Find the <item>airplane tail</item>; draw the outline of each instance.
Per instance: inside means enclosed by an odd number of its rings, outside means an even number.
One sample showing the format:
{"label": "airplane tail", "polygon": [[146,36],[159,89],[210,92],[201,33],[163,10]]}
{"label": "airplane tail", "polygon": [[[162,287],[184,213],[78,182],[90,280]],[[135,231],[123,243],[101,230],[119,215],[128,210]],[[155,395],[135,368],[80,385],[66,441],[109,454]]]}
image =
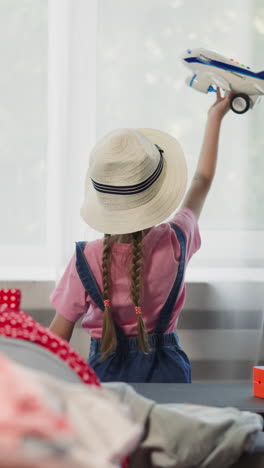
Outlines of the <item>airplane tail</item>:
{"label": "airplane tail", "polygon": [[264,71],[262,71],[256,74],[259,78],[260,78],[264,79]]}

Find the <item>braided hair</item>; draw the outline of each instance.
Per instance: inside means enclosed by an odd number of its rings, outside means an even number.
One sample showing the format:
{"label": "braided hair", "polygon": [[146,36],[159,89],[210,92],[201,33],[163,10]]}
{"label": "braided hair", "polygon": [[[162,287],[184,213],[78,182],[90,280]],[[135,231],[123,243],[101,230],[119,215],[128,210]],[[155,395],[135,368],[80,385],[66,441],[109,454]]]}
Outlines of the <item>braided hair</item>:
{"label": "braided hair", "polygon": [[141,352],[147,353],[148,349],[147,333],[140,309],[140,303],[142,287],[142,246],[143,234],[141,230],[132,234],[132,258],[130,274],[131,282],[130,292],[130,296],[134,305],[136,311],[139,310],[137,314],[138,345]]}
{"label": "braided hair", "polygon": [[[139,350],[147,354],[148,350],[147,331],[142,316],[140,307],[142,286],[142,248],[143,232],[139,231],[132,234],[132,249],[130,275],[131,282],[130,291],[130,296],[135,308],[137,316],[138,344]],[[115,325],[113,319],[110,306],[110,300],[111,290],[110,283],[111,279],[110,275],[111,255],[111,235],[105,233],[104,238],[102,260],[103,284],[104,310],[103,326],[101,346],[101,352],[102,354],[101,361],[105,360],[108,354],[116,349],[117,345],[117,341]]]}
{"label": "braided hair", "polygon": [[103,248],[102,261],[103,283],[104,312],[103,323],[102,340],[101,344],[102,360],[106,358],[108,354],[116,349],[117,344],[117,340],[115,327],[113,319],[110,308],[110,273],[111,251],[111,235],[105,233],[104,237]]}

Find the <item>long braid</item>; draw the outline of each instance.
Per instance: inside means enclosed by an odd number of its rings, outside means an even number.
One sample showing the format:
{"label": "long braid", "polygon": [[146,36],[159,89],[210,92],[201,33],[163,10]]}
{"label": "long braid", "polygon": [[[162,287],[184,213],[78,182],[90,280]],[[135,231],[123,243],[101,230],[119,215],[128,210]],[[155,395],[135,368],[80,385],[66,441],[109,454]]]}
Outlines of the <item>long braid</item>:
{"label": "long braid", "polygon": [[130,275],[131,277],[131,285],[130,294],[136,311],[140,311],[137,314],[138,341],[139,348],[142,352],[147,353],[148,351],[148,346],[147,333],[143,319],[141,314],[140,305],[142,282],[142,246],[143,234],[141,230],[132,234],[132,258]]}
{"label": "long braid", "polygon": [[102,260],[103,282],[103,294],[105,307],[104,310],[103,326],[101,348],[102,355],[101,360],[103,361],[111,351],[115,350],[117,345],[117,340],[115,327],[111,311],[110,304],[110,275],[111,253],[111,235],[105,233],[104,238]]}

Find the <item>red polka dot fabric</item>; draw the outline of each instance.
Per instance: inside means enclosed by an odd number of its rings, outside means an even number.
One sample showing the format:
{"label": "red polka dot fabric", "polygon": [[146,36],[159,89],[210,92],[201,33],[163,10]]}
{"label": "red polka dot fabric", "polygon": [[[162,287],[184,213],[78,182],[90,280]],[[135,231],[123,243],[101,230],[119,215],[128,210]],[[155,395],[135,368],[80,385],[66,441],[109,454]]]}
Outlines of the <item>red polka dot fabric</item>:
{"label": "red polka dot fabric", "polygon": [[12,310],[19,310],[21,299],[21,291],[18,289],[0,289],[0,310],[2,310],[8,308]]}
{"label": "red polka dot fabric", "polygon": [[93,370],[79,354],[70,346],[68,342],[61,338],[45,327],[38,323],[23,311],[20,310],[21,291],[17,289],[0,289],[0,336],[15,338],[33,342],[47,349],[51,352],[55,354],[61,359],[66,362],[71,369],[78,375],[85,384],[90,385],[100,386],[99,380]]}

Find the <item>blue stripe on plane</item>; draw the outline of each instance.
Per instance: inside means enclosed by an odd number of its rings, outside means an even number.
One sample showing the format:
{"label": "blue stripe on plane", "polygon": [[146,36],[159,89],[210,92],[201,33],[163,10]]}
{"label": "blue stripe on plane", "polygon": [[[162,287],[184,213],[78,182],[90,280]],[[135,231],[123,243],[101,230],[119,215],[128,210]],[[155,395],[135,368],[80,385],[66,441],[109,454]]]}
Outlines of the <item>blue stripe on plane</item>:
{"label": "blue stripe on plane", "polygon": [[194,74],[189,84],[190,87],[192,87],[194,81],[197,75],[198,74]]}
{"label": "blue stripe on plane", "polygon": [[248,76],[264,80],[264,73],[262,76],[262,73],[258,74],[230,64],[225,64],[222,62],[215,60],[210,59],[206,62],[196,57],[192,57],[184,59],[185,61],[191,63],[191,62],[198,63],[209,66],[220,68],[225,70],[232,71]]}

